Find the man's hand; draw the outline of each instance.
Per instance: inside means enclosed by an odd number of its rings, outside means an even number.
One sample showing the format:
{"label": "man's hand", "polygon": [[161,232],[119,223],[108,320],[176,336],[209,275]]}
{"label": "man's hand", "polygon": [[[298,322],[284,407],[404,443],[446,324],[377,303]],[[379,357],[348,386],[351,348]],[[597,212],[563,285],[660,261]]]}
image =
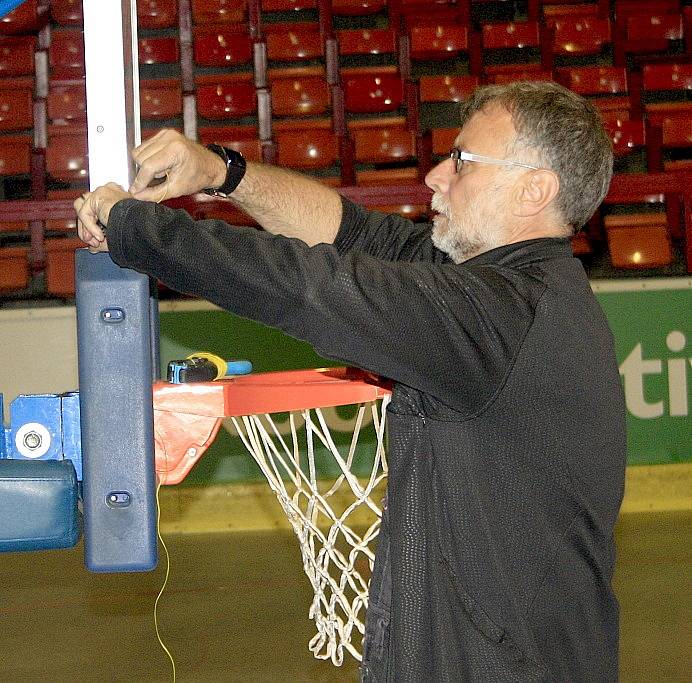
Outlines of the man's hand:
{"label": "man's hand", "polygon": [[73,203],[77,213],[78,221],[78,235],[90,248],[91,252],[107,251],[108,247],[103,227],[107,225],[110,212],[113,206],[120,200],[133,197],[118,185],[112,182],[98,188],[92,192],[85,193]]}
{"label": "man's hand", "polygon": [[[132,157],[140,169],[129,190],[137,199],[148,201],[160,201],[162,197],[171,198],[193,194],[207,188],[221,186],[225,180],[226,170],[223,160],[217,155],[173,130],[164,129],[132,151]],[[164,182],[153,187],[148,187],[152,180],[167,177]]]}

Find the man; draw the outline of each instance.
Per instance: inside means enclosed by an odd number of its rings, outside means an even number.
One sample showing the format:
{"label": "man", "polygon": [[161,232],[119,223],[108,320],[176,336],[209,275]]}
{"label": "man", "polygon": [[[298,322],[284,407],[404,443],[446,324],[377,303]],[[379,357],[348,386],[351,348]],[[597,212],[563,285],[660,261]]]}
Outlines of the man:
{"label": "man", "polygon": [[[614,561],[613,528],[622,498],[625,454],[624,407],[611,335],[579,261],[572,257],[569,236],[587,220],[606,194],[612,172],[611,144],[592,106],[553,83],[523,83],[479,89],[462,108],[462,127],[450,157],[431,170],[425,181],[433,191],[434,225],[415,225],[400,217],[365,211],[311,179],[277,168],[220,157],[170,131],[159,134],[133,152],[140,169],[129,194],[110,184],[76,201],[82,238],[95,250],[109,249],[116,263],[155,275],[172,288],[201,296],[233,312],[272,325],[313,344],[321,354],[360,366],[395,380],[389,415],[389,474],[387,501],[370,590],[362,671],[363,681],[470,681],[488,683],[515,681],[614,681],[617,677],[618,606],[610,585]],[[218,220],[199,221],[150,201],[220,186],[267,231],[229,227]],[[151,179],[168,174],[163,186],[148,188]]]}

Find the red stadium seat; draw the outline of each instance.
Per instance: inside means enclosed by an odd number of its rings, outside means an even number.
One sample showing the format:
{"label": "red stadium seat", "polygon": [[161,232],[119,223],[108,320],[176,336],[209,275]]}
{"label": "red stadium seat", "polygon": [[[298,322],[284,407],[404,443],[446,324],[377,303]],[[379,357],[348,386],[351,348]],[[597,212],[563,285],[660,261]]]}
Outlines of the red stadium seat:
{"label": "red stadium seat", "polygon": [[395,53],[396,49],[396,35],[394,31],[388,29],[372,28],[373,29],[348,29],[336,31],[336,35],[339,47],[339,51],[341,55],[368,55],[391,54]]}
{"label": "red stadium seat", "polygon": [[288,126],[278,122],[274,129],[277,143],[277,163],[286,167],[308,171],[312,170],[329,168],[337,164],[339,157],[339,146],[337,138],[331,128],[331,123],[328,119],[311,122],[305,122],[305,125],[295,124]]}
{"label": "red stadium seat", "polygon": [[192,17],[195,24],[203,26],[211,24],[228,23],[234,24],[245,21],[246,15],[246,4],[245,0],[192,0]]}
{"label": "red stadium seat", "polygon": [[36,0],[25,0],[13,10],[0,18],[0,34],[9,35],[15,34],[36,33],[46,24],[49,18],[48,8],[46,3],[41,3]]}
{"label": "red stadium seat", "polygon": [[177,0],[137,0],[137,11],[138,27],[144,29],[160,29],[176,27],[178,19]]}
{"label": "red stadium seat", "polygon": [[419,90],[421,102],[460,102],[469,97],[480,83],[479,77],[462,75],[457,76],[453,75],[448,75],[444,76],[421,76],[419,82]]}
{"label": "red stadium seat", "polygon": [[313,60],[322,58],[324,51],[322,38],[320,34],[318,25],[314,23],[296,23],[267,24],[264,28],[266,39],[268,60],[273,61],[294,61]]}
{"label": "red stadium seat", "polygon": [[72,122],[86,122],[86,92],[84,79],[72,81],[60,82],[51,82],[47,102],[48,117],[51,122],[57,124],[68,124]]}
{"label": "red stadium seat", "polygon": [[593,250],[590,239],[584,230],[581,230],[570,238],[573,256],[585,256],[593,253]]}
{"label": "red stadium seat", "polygon": [[[379,186],[388,185],[405,185],[416,184],[420,182],[418,168],[409,166],[401,168],[371,169],[356,170],[356,184],[362,186],[375,185]],[[406,205],[397,207],[389,204],[387,210],[380,205],[379,210],[384,210],[393,213],[400,213],[404,215],[408,215],[410,205]],[[423,213],[427,210],[427,206],[420,206],[415,209],[415,213]],[[378,210],[378,207],[372,206],[371,208]]]}
{"label": "red stadium seat", "polygon": [[34,61],[34,55],[36,47],[36,38],[32,36],[12,37],[0,38],[0,77],[4,78],[14,76],[33,75],[35,70]]}
{"label": "red stadium seat", "polygon": [[545,23],[554,30],[553,50],[555,54],[564,57],[571,57],[585,55],[600,55],[611,42],[610,20],[596,17],[561,17],[549,19]]}
{"label": "red stadium seat", "polygon": [[[46,232],[55,233],[74,233],[77,228],[76,217],[72,219],[47,219],[45,222],[45,228]],[[49,200],[60,200],[64,199],[75,200],[86,191],[87,187],[72,187],[65,189],[54,189],[48,190],[46,198]]]}
{"label": "red stadium seat", "polygon": [[507,73],[498,73],[486,76],[488,84],[501,84],[522,81],[550,81],[554,80],[552,71],[534,70],[521,70],[517,69]]}
{"label": "red stadium seat", "polygon": [[692,90],[692,64],[680,62],[682,63],[656,64],[652,64],[644,65],[642,69],[644,91],[665,91],[688,90]]}
{"label": "red stadium seat", "polygon": [[395,67],[359,67],[361,68],[343,69],[341,73],[343,85],[346,111],[353,113],[380,113],[397,111],[402,105],[404,98],[404,90],[402,80]]}
{"label": "red stadium seat", "polygon": [[407,129],[403,118],[398,117],[393,119],[377,119],[362,121],[354,121],[349,124],[349,131],[354,140],[356,161],[363,163],[380,164],[414,160],[416,156],[415,134]]}
{"label": "red stadium seat", "polygon": [[50,7],[50,13],[52,18],[57,24],[78,26],[83,24],[83,0],[51,0]]}
{"label": "red stadium seat", "polygon": [[339,16],[363,16],[375,14],[383,10],[386,6],[386,0],[332,0],[332,14]]}
{"label": "red stadium seat", "polygon": [[664,50],[668,47],[669,41],[682,40],[683,36],[683,30],[682,15],[678,14],[647,14],[645,15],[635,15],[627,18],[627,39],[633,41],[661,41],[665,42]]}
{"label": "red stadium seat", "polygon": [[29,227],[29,221],[4,221],[0,223],[0,232],[13,233],[17,233],[26,232]]}
{"label": "red stadium seat", "polygon": [[487,24],[483,25],[482,30],[482,43],[484,50],[495,49],[521,49],[540,46],[540,41],[539,26],[538,22],[508,22],[510,23]]}
{"label": "red stadium seat", "polygon": [[643,119],[629,120],[616,119],[604,122],[605,128],[610,135],[613,145],[613,150],[616,157],[622,157],[627,155],[639,148],[643,148],[646,142],[645,127],[645,123]]}
{"label": "red stadium seat", "polygon": [[252,42],[244,24],[227,24],[225,25],[195,27],[193,41],[194,61],[198,66],[223,67],[240,64],[248,64],[252,62],[253,54]]}
{"label": "red stadium seat", "polygon": [[400,0],[401,11],[408,14],[417,14],[437,12],[443,10],[451,10],[456,9],[458,4],[457,0]]}
{"label": "red stadium seat", "polygon": [[233,126],[229,127],[202,127],[198,129],[198,134],[199,142],[204,145],[215,143],[239,151],[247,160],[254,161],[261,161],[262,157],[261,145],[259,140],[257,128],[253,126]]}
{"label": "red stadium seat", "polygon": [[49,129],[48,145],[46,151],[46,168],[48,173],[53,179],[68,181],[85,181],[88,177],[88,147],[86,130],[82,128],[73,128],[61,129],[56,126]]}
{"label": "red stadium seat", "polygon": [[[484,72],[488,75],[518,71],[545,71],[552,69],[551,58],[552,52],[549,48],[541,50],[542,41],[545,31],[536,21],[496,23],[482,26],[482,56]],[[526,58],[539,61],[526,61]],[[515,61],[518,57],[522,61]]]}
{"label": "red stadium seat", "polygon": [[28,261],[29,251],[28,247],[18,246],[20,247],[6,247],[0,248],[0,292],[6,292],[22,290],[29,286],[29,265]]}
{"label": "red stadium seat", "polygon": [[140,111],[142,120],[164,120],[174,118],[182,114],[182,99],[181,84],[179,79],[159,79],[140,82]]}
{"label": "red stadium seat", "polygon": [[615,118],[627,119],[632,111],[638,111],[640,102],[634,102],[637,96],[629,94],[628,74],[624,68],[607,66],[603,67],[590,66],[583,67],[560,68],[556,70],[556,77],[567,88],[583,96],[589,97],[593,105],[604,115],[610,112],[615,112]]}
{"label": "red stadium seat", "polygon": [[294,117],[321,115],[327,113],[330,107],[330,92],[324,71],[321,67],[306,67],[302,68],[275,70],[269,70],[269,80],[272,97],[272,111],[275,116]]}
{"label": "red stadium seat", "polygon": [[33,96],[31,84],[26,87],[18,87],[15,81],[0,82],[0,131],[14,131],[30,129],[33,127]]}
{"label": "red stadium seat", "polygon": [[614,7],[615,18],[619,22],[627,17],[636,15],[659,14],[673,14],[681,12],[681,5],[680,0],[615,0]]}
{"label": "red stadium seat", "polygon": [[64,237],[45,240],[46,256],[46,290],[48,294],[60,297],[70,297],[75,295],[75,276],[74,253],[76,249],[83,248],[84,244],[80,239]]}
{"label": "red stadium seat", "polygon": [[550,17],[567,16],[598,16],[602,18],[607,18],[610,10],[610,0],[597,0],[594,2],[580,2],[577,0],[528,0],[527,7],[527,15],[530,20],[540,19],[542,16],[546,18]]}
{"label": "red stadium seat", "polygon": [[442,157],[448,156],[450,151],[454,146],[455,141],[460,131],[459,127],[454,127],[452,128],[436,128],[431,131],[432,135],[432,151],[435,156]]}
{"label": "red stadium seat", "polygon": [[447,24],[437,23],[412,26],[410,30],[410,38],[411,60],[443,60],[456,57],[469,50],[468,31],[467,27],[456,24]]}
{"label": "red stadium seat", "polygon": [[317,4],[316,0],[262,0],[262,10],[266,12],[290,12],[316,8]]}
{"label": "red stadium seat", "polygon": [[636,269],[656,268],[666,266],[672,263],[673,259],[670,237],[667,228],[667,221],[666,214],[662,212],[605,216],[604,221],[610,258],[613,266],[617,268]]}
{"label": "red stadium seat", "polygon": [[254,82],[251,74],[229,74],[221,76],[200,76],[196,77],[197,89],[197,107],[199,115],[207,119],[218,120],[230,119],[253,115],[256,111],[256,98]]}
{"label": "red stadium seat", "polygon": [[49,62],[51,70],[51,78],[82,78],[85,73],[85,65],[83,31],[71,29],[54,30],[51,34],[51,40],[49,50]]}
{"label": "red stadium seat", "polygon": [[678,156],[692,147],[692,102],[654,103],[646,107],[647,123],[647,159],[649,172],[657,172],[662,170],[689,169],[692,165],[692,160],[688,157],[669,160],[664,158],[664,152],[676,150]]}
{"label": "red stadium seat", "polygon": [[0,138],[0,176],[24,175],[30,172],[31,147],[32,141],[31,137],[27,135],[2,135]]}
{"label": "red stadium seat", "polygon": [[138,42],[139,64],[172,64],[178,62],[180,56],[178,43],[178,39],[174,37],[158,37],[154,38],[140,38]]}

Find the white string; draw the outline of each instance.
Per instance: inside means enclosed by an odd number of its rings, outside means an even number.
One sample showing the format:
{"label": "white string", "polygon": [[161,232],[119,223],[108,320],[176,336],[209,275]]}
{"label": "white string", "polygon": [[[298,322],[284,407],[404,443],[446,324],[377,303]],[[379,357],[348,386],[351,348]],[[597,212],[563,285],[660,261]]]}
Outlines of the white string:
{"label": "white string", "polygon": [[[381,511],[373,496],[375,489],[387,476],[387,465],[384,449],[387,397],[379,405],[375,402],[358,406],[352,437],[346,453],[342,455],[333,440],[325,417],[320,409],[302,411],[305,433],[298,432],[294,413],[289,414],[290,441],[282,435],[270,415],[255,415],[232,419],[232,423],[244,445],[252,455],[283,508],[300,543],[304,570],[316,594],[308,612],[318,631],[308,645],[316,658],[329,659],[337,666],[343,664],[344,650],[360,661],[360,637],[352,643],[358,633],[363,636],[369,578],[374,560],[374,543],[379,532]],[[372,469],[364,482],[360,481],[351,470],[357,450],[367,408],[371,410],[376,446],[372,455]],[[317,443],[324,447],[339,468],[334,481],[320,481],[315,460]],[[359,533],[348,524],[356,512],[367,518],[365,532]],[[336,511],[329,501],[343,500],[345,491],[352,500]]]}

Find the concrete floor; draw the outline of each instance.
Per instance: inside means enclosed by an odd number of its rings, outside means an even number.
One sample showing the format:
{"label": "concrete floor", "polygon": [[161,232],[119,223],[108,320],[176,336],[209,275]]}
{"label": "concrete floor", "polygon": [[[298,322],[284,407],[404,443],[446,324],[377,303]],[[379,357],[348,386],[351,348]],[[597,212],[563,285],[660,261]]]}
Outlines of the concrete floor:
{"label": "concrete floor", "polygon": [[[357,680],[357,664],[351,659],[339,670],[328,663],[314,660],[306,645],[314,630],[307,617],[310,595],[302,570],[296,542],[289,532],[176,536],[167,539],[172,558],[171,579],[160,605],[160,626],[164,640],[175,657],[179,682],[348,682]],[[82,568],[81,547],[71,551],[0,555],[2,574],[0,589],[0,682],[35,682],[172,681],[170,664],[155,638],[152,610],[163,576],[163,565],[155,573],[128,575],[93,575]],[[622,609],[622,681],[628,683],[681,683],[692,680],[691,592],[692,512],[629,514],[621,519],[618,530],[619,558],[615,583]]]}

